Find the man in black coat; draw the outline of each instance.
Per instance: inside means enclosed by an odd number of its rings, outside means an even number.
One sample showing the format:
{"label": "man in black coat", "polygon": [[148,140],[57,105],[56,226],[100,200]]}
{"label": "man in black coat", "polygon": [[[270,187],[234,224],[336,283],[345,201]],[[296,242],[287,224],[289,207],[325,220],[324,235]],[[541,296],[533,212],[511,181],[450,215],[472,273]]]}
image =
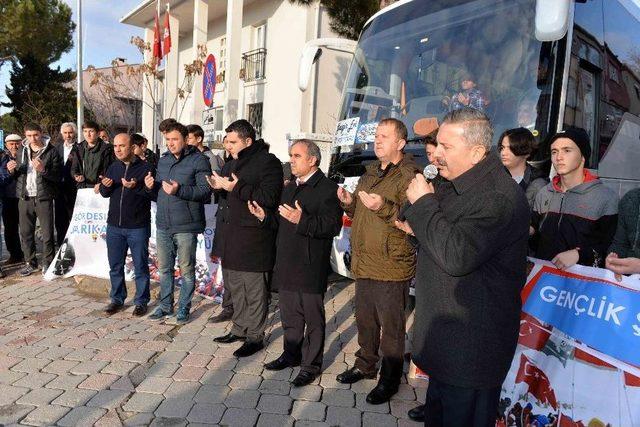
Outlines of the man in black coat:
{"label": "man in black coat", "polygon": [[255,201],[268,213],[274,214],[279,203],[283,185],[283,179],[281,163],[275,155],[269,153],[267,144],[260,140],[256,140],[255,130],[247,120],[237,120],[225,129],[227,136],[227,146],[234,160],[229,176],[221,176],[214,172],[209,183],[216,191],[226,193],[228,213],[223,217],[222,232],[224,236],[220,250],[223,272],[223,279],[231,292],[234,311],[232,331],[228,334],[214,339],[218,343],[231,343],[244,340],[244,344],[233,353],[237,357],[247,357],[264,348],[263,338],[266,325],[268,287],[268,277],[275,261],[275,230],[262,225],[258,219],[249,211],[248,202]]}
{"label": "man in black coat", "polygon": [[62,141],[55,146],[62,161],[63,166],[61,175],[60,190],[55,202],[55,216],[56,242],[58,246],[62,245],[72,217],[77,194],[77,184],[71,173],[71,169],[74,162],[78,163],[79,156],[78,145],[76,142],[77,132],[77,127],[73,122],[62,123],[60,130]]}
{"label": "man in black coat", "polygon": [[276,259],[272,283],[279,290],[279,303],[284,333],[284,351],[280,357],[264,365],[269,370],[281,370],[287,367],[301,366],[299,374],[292,382],[294,386],[303,386],[311,383],[320,373],[323,359],[325,332],[324,294],[326,290],[330,255],[333,239],[340,231],[343,210],[337,197],[337,185],[325,176],[318,168],[321,159],[320,148],[309,140],[298,140],[290,148],[291,170],[296,179],[289,182],[284,188],[278,214],[265,212],[257,202],[249,202],[249,210],[267,226],[278,229]]}
{"label": "man in black coat", "polygon": [[415,237],[419,243],[416,288],[416,314],[413,361],[431,377],[425,404],[425,426],[494,426],[501,387],[509,368],[517,345],[521,304],[520,291],[526,280],[526,263],[529,220],[529,207],[524,194],[505,170],[497,156],[490,152],[493,131],[488,117],[478,110],[464,108],[449,113],[444,119],[438,134],[438,146],[435,153],[442,180],[435,185],[427,183],[422,175],[417,175],[407,189],[407,197],[411,205],[406,212],[406,222],[396,224]]}
{"label": "man in black coat", "polygon": [[114,160],[113,146],[101,140],[98,136],[100,128],[96,122],[90,121],[86,121],[82,127],[84,141],[77,145],[78,153],[77,159],[74,159],[71,169],[71,174],[73,175],[79,189],[84,188],[93,188],[97,194],[99,190],[100,176],[103,176],[110,165]]}
{"label": "man in black coat", "polygon": [[40,223],[43,244],[42,257],[43,274],[55,256],[54,227],[54,200],[58,193],[62,166],[62,162],[60,156],[48,137],[43,136],[42,129],[38,124],[29,123],[24,126],[25,139],[17,154],[16,160],[8,162],[7,169],[16,181],[16,194],[19,198],[19,216],[20,236],[26,264],[20,272],[20,276],[29,276],[38,266],[36,255],[36,245],[35,241],[36,221]]}

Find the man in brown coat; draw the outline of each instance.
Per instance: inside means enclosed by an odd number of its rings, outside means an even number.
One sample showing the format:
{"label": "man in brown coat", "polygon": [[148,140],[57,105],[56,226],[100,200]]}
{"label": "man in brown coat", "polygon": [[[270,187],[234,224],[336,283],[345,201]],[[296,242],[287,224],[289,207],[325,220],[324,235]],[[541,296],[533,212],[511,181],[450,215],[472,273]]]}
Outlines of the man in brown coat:
{"label": "man in brown coat", "polygon": [[411,157],[402,153],[407,137],[407,129],[401,121],[394,119],[385,119],[379,123],[375,137],[374,150],[378,161],[368,166],[366,172],[360,179],[354,195],[339,187],[338,196],[347,215],[353,219],[351,236],[352,256],[351,270],[356,279],[355,310],[359,349],[356,353],[355,366],[337,376],[337,381],[347,384],[354,383],[364,378],[375,378],[377,373],[378,351],[382,353],[379,383],[365,398],[370,404],[381,404],[388,401],[397,392],[403,371],[405,328],[405,308],[408,298],[409,283],[415,273],[415,253],[406,236],[394,226],[400,208],[406,201],[406,189],[418,170]]}

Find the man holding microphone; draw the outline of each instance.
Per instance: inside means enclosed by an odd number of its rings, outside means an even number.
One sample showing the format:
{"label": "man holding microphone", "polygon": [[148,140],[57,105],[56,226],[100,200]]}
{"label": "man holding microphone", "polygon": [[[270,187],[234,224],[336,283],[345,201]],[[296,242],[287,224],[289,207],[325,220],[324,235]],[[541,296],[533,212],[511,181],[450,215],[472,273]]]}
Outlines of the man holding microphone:
{"label": "man holding microphone", "polygon": [[443,181],[433,185],[418,174],[411,182],[406,193],[411,206],[405,212],[406,222],[395,222],[398,227],[415,236],[419,244],[416,283],[416,319],[414,329],[414,363],[430,376],[425,405],[425,426],[494,426],[496,417],[501,387],[510,366],[517,344],[521,306],[520,291],[526,280],[526,263],[529,220],[529,208],[524,194],[505,170],[497,156],[490,152],[493,130],[488,117],[478,110],[463,108],[446,114],[437,136],[438,144],[435,155]]}

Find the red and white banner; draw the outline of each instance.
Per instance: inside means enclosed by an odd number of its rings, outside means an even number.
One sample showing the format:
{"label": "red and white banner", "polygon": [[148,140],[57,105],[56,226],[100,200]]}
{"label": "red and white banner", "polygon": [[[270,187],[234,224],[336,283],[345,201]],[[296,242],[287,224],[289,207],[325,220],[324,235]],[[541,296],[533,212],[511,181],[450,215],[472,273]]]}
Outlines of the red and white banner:
{"label": "red and white banner", "polygon": [[640,368],[634,363],[640,355],[640,314],[637,308],[640,303],[640,280],[638,276],[624,277],[619,283],[609,270],[575,266],[567,271],[561,271],[544,261],[532,259],[533,266],[523,293],[523,311],[521,317],[519,342],[511,368],[503,385],[497,426],[640,426]]}

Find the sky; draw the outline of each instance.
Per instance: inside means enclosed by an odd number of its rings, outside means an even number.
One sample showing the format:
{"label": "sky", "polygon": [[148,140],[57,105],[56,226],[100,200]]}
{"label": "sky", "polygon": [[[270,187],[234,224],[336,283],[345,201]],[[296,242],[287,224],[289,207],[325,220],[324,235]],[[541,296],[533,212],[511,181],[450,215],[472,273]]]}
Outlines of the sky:
{"label": "sky", "polygon": [[[140,4],[142,0],[82,0],[83,30],[83,62],[84,68],[89,65],[100,67],[109,66],[112,60],[117,57],[126,58],[128,63],[136,63],[142,60],[140,53],[129,41],[132,36],[142,36],[142,29],[119,23],[120,19]],[[74,31],[74,46],[71,51],[65,53],[55,65],[65,69],[76,70],[76,35]],[[0,71],[0,101],[6,102],[5,88],[9,81],[10,64],[5,64]],[[77,22],[76,9],[76,0],[64,0],[72,9],[74,22]],[[0,115],[9,110],[0,106]],[[41,28],[46,31],[46,25]]]}

